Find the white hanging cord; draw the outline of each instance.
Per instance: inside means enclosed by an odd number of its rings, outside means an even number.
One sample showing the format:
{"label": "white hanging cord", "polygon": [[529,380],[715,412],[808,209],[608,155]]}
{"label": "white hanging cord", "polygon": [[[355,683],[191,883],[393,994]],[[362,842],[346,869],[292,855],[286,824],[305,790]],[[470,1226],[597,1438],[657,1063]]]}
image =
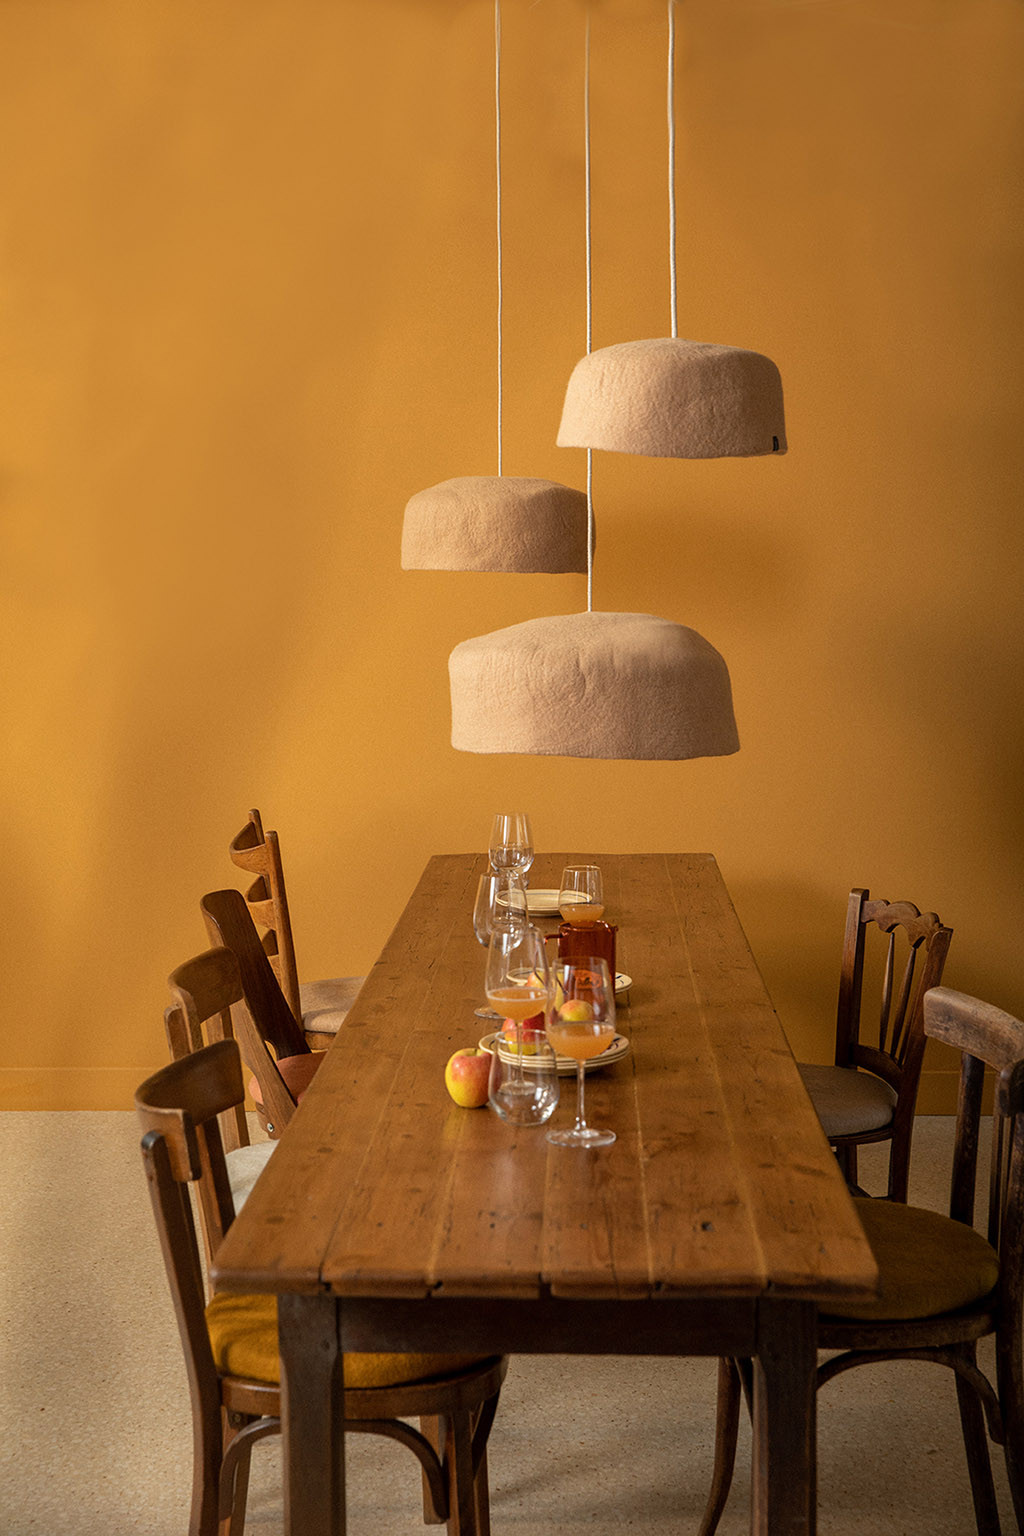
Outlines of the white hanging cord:
{"label": "white hanging cord", "polygon": [[502,476],[502,405],[503,401],[502,368],[502,309],[503,297],[502,274],[502,198],[501,153],[501,9],[500,0],[495,0],[494,18],[495,36],[495,146],[496,168],[496,228],[497,250],[497,475]]}
{"label": "white hanging cord", "polygon": [[675,56],[675,0],[668,0],[668,82],[667,89],[668,137],[669,244],[671,329],[671,338],[678,338],[677,298],[676,205],[675,174],[676,139],[674,72]]}
{"label": "white hanging cord", "polygon": [[[592,317],[593,295],[592,258],[591,165],[590,75],[591,15],[588,4],[586,19],[585,63],[584,74],[585,176],[585,241],[586,263],[586,353],[592,352]],[[587,448],[587,611],[592,613],[593,593],[593,563],[595,527],[593,505],[593,449]]]}

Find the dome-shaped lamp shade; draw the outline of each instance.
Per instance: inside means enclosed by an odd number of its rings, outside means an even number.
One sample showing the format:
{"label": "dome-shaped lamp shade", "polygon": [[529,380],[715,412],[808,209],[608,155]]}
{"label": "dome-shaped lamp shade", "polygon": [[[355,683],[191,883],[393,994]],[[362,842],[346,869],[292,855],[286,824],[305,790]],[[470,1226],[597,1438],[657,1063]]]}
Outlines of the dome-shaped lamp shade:
{"label": "dome-shaped lamp shade", "polygon": [[497,476],[466,476],[445,481],[411,496],[405,510],[402,541],[402,568],[529,573],[585,572],[587,568],[587,498],[584,492],[542,479]]}
{"label": "dome-shaped lamp shade", "polygon": [[621,343],[589,353],[580,360],[569,379],[557,444],[654,456],[693,458],[763,455],[786,452],[782,385],[778,368],[768,357],[749,350],[681,339],[663,338]]}
{"label": "dome-shaped lamp shade", "polygon": [[721,655],[693,629],[646,614],[585,612],[530,620],[459,644],[449,658],[453,746],[462,751],[619,759],[680,759],[731,754],[739,748],[728,669]]}

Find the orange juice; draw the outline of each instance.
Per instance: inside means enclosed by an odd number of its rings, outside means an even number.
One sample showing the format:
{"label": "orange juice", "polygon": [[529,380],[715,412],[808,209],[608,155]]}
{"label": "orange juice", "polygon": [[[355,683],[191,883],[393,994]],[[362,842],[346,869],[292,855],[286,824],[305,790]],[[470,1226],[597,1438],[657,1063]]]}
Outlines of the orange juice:
{"label": "orange juice", "polygon": [[604,903],[591,900],[584,896],[575,898],[563,893],[559,908],[563,921],[573,923],[596,922],[602,918],[604,911]]}
{"label": "orange juice", "polygon": [[547,1036],[557,1053],[581,1061],[597,1056],[610,1045],[614,1037],[614,1027],[603,1022],[590,1020],[578,1021],[554,1020],[547,1028]]}
{"label": "orange juice", "polygon": [[545,989],[534,984],[527,983],[522,985],[511,985],[499,987],[487,992],[487,1000],[496,1013],[519,1022],[545,1011],[548,995]]}

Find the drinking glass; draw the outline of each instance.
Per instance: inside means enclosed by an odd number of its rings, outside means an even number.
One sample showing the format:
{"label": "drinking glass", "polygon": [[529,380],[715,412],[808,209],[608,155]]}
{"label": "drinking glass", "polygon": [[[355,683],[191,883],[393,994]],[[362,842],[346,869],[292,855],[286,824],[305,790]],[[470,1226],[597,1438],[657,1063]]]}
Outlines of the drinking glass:
{"label": "drinking glass", "polygon": [[520,872],[525,887],[526,877],[534,858],[534,852],[529,817],[522,813],[499,813],[494,816],[489,843],[489,857],[492,868],[497,872],[510,868]]}
{"label": "drinking glass", "polygon": [[479,878],[473,914],[474,931],[480,944],[487,946],[495,923],[505,926],[528,923],[527,898],[522,878],[517,870],[507,869],[498,874],[490,873]]}
{"label": "drinking glass", "polygon": [[560,913],[564,921],[576,924],[600,920],[604,912],[603,884],[600,867],[591,865],[569,865],[562,872],[558,901]]}
{"label": "drinking glass", "polygon": [[512,1124],[526,1126],[543,1124],[551,1117],[558,1103],[559,1085],[556,1055],[543,1029],[525,1024],[519,1027],[520,1056],[516,1052],[516,1041],[511,1037],[495,1036],[489,1076],[489,1102],[501,1118]]}
{"label": "drinking glass", "polygon": [[567,1147],[596,1147],[613,1143],[616,1138],[614,1131],[589,1127],[585,1120],[584,1097],[585,1062],[607,1048],[615,1036],[615,1011],[614,990],[608,964],[602,957],[581,957],[554,967],[559,1003],[550,1013],[547,1028],[548,1038],[558,1054],[571,1057],[577,1062],[577,1105],[575,1125],[569,1130],[548,1131],[547,1139],[555,1145]]}
{"label": "drinking glass", "polygon": [[521,1045],[523,1024],[528,1019],[532,1027],[544,1028],[550,1011],[554,984],[542,935],[532,926],[514,923],[510,925],[495,924],[492,929],[485,973],[485,989],[488,1003],[497,1015],[513,1022],[515,1030],[516,1054],[507,1091],[527,1097],[532,1091],[524,1080]]}

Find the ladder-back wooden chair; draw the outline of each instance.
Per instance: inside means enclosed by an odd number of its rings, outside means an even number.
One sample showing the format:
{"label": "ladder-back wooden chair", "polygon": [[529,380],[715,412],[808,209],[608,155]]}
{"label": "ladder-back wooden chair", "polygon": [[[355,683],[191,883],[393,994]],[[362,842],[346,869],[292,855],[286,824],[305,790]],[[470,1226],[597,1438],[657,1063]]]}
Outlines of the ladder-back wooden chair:
{"label": "ladder-back wooden chair", "polygon": [[[855,1202],[881,1273],[878,1299],[818,1316],[818,1348],[839,1353],[818,1366],[818,1387],[852,1367],[894,1358],[944,1364],[954,1375],[979,1536],[1001,1536],[987,1440],[1002,1445],[1019,1530],[1024,1532],[1024,1383],[1022,1319],[1024,1300],[1024,1023],[996,1008],[942,986],[927,992],[923,1006],[925,1033],[962,1051],[962,1061],[949,1216],[895,1202],[858,1198]],[[713,1536],[725,1503],[734,1464],[741,1381],[750,1399],[750,1361],[721,1361],[714,1483],[699,1536]],[[987,1065],[996,1075],[986,1238],[973,1228],[984,1071]],[[997,1383],[995,1389],[977,1366],[977,1340],[995,1334]]]}
{"label": "ladder-back wooden chair", "polygon": [[242,893],[233,888],[206,894],[199,903],[211,943],[231,950],[237,962],[245,1006],[238,1015],[237,1032],[245,1059],[254,1074],[247,1087],[262,1125],[273,1139],[280,1136],[323,1059],[323,1050],[311,1051],[308,1039],[289,1008],[268,959]]}
{"label": "ladder-back wooden chair", "polygon": [[[223,947],[212,949],[183,963],[170,974],[169,985],[174,1001],[164,1014],[165,1027],[172,1060],[180,1060],[216,1040],[234,1038],[234,1014],[239,1014],[240,1030],[246,1034],[250,1054],[267,1055],[266,1048],[249,1027],[247,1014],[241,1013],[243,994],[237,960],[231,951]],[[276,1141],[251,1141],[243,1104],[238,1104],[225,1111],[221,1119],[221,1133],[235,1212],[241,1208],[274,1149]],[[212,1252],[210,1227],[216,1212],[201,1208],[208,1255]]]}
{"label": "ladder-back wooden chair", "polygon": [[312,1048],[328,1048],[366,978],[359,976],[330,978],[300,984],[278,835],[276,831],[264,830],[259,809],[252,809],[245,826],[230,843],[230,855],[235,865],[256,877],[244,894],[251,915],[258,928],[264,930],[261,942],[294,1017],[308,1033]]}
{"label": "ladder-back wooden chair", "polygon": [[[926,991],[941,981],[952,933],[933,912],[922,913],[910,902],[870,901],[867,889],[853,889],[848,904],[837,1015],[835,1062],[831,1067],[800,1063],[803,1080],[849,1185],[858,1192],[857,1179],[857,1146],[890,1141],[887,1199],[906,1201],[915,1110],[925,1048],[922,1005]],[[866,1008],[862,1008],[866,952],[869,939],[883,940],[885,951],[878,1025],[869,1026]]]}
{"label": "ladder-back wooden chair", "polygon": [[[228,1115],[243,1102],[242,1069],[236,1041],[223,1039],[174,1061],[141,1084],[134,1100],[143,1131],[142,1152],[187,1368],[192,1408],[194,1461],[190,1536],[242,1536],[251,1451],[257,1441],[280,1430],[280,1388],[276,1296],[215,1295],[206,1300],[188,1185],[198,1183],[204,1209],[210,1209],[211,1232],[224,1236],[233,1218],[218,1117]],[[352,1353],[345,1356],[345,1432],[377,1433],[398,1440],[416,1454],[431,1499],[423,1514],[430,1523],[446,1523],[451,1536],[489,1536],[486,1446],[507,1364],[505,1357]],[[444,1424],[441,1451],[404,1419],[420,1416]]]}

